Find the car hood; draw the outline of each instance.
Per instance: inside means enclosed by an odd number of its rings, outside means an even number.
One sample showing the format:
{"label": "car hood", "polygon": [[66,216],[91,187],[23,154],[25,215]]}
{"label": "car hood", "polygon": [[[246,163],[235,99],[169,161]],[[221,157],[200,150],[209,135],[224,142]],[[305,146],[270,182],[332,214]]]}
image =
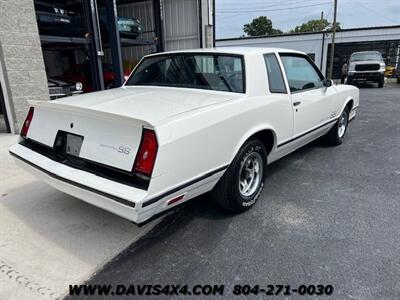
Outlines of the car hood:
{"label": "car hood", "polygon": [[54,104],[59,104],[98,111],[143,120],[153,125],[157,125],[175,116],[210,106],[217,105],[232,99],[243,97],[243,94],[190,89],[163,87],[127,87],[118,88],[76,96],[75,95],[73,100],[69,99],[66,100],[62,99],[53,101]]}

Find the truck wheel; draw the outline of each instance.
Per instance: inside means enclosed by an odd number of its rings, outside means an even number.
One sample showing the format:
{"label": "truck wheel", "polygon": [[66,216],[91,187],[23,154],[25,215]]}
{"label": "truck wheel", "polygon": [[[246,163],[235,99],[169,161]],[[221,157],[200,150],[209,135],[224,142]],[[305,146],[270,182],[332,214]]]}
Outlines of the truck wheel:
{"label": "truck wheel", "polygon": [[348,77],[347,80],[347,84],[349,85],[353,85],[353,79],[350,77]]}
{"label": "truck wheel", "polygon": [[380,79],[382,80],[379,80],[378,85],[379,88],[383,88],[384,84],[384,79]]}
{"label": "truck wheel", "polygon": [[223,176],[214,188],[211,194],[216,203],[224,209],[235,213],[239,213],[245,211],[254,205],[261,193],[264,186],[265,173],[267,164],[267,153],[265,147],[262,142],[257,139],[252,139],[244,144]]}
{"label": "truck wheel", "polygon": [[343,141],[347,130],[349,118],[349,110],[350,109],[346,108],[345,109],[340,116],[338,120],[335,124],[325,136],[325,139],[328,144],[332,146],[336,146],[342,144]]}

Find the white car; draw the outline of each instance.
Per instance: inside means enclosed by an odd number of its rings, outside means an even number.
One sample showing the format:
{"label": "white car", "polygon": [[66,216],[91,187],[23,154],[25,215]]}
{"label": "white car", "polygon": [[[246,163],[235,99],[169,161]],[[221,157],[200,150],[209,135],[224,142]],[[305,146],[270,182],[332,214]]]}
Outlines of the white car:
{"label": "white car", "polygon": [[349,121],[355,117],[359,101],[359,90],[353,86],[335,85],[325,78],[306,54],[290,50],[266,48],[220,48],[162,53],[146,56],[137,66],[123,87],[99,92],[75,96],[73,100],[63,99],[47,102],[33,102],[21,131],[21,141],[9,149],[19,165],[57,189],[137,223],[143,222],[155,215],[210,190],[216,202],[224,208],[233,212],[241,212],[254,205],[263,188],[267,165],[323,135],[330,145],[342,144]]}

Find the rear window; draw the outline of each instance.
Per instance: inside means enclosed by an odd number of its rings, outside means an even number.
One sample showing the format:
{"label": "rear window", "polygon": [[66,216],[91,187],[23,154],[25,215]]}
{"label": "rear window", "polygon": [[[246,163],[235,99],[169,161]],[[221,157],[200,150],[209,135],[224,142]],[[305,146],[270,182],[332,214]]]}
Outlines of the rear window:
{"label": "rear window", "polygon": [[243,57],[241,56],[218,54],[202,54],[180,53],[178,54],[157,56],[145,58],[125,84],[131,86],[135,85],[156,86],[164,86],[201,89],[240,93],[245,93],[245,81]]}

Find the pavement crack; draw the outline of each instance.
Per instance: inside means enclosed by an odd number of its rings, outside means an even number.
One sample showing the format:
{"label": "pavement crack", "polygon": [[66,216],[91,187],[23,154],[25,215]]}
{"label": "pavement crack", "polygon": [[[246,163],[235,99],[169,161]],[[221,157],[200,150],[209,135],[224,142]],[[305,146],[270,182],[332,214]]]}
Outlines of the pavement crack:
{"label": "pavement crack", "polygon": [[13,267],[2,260],[0,260],[0,272],[10,279],[30,290],[35,292],[48,299],[56,300],[61,298],[61,295],[59,295],[51,289],[31,280],[17,270]]}

